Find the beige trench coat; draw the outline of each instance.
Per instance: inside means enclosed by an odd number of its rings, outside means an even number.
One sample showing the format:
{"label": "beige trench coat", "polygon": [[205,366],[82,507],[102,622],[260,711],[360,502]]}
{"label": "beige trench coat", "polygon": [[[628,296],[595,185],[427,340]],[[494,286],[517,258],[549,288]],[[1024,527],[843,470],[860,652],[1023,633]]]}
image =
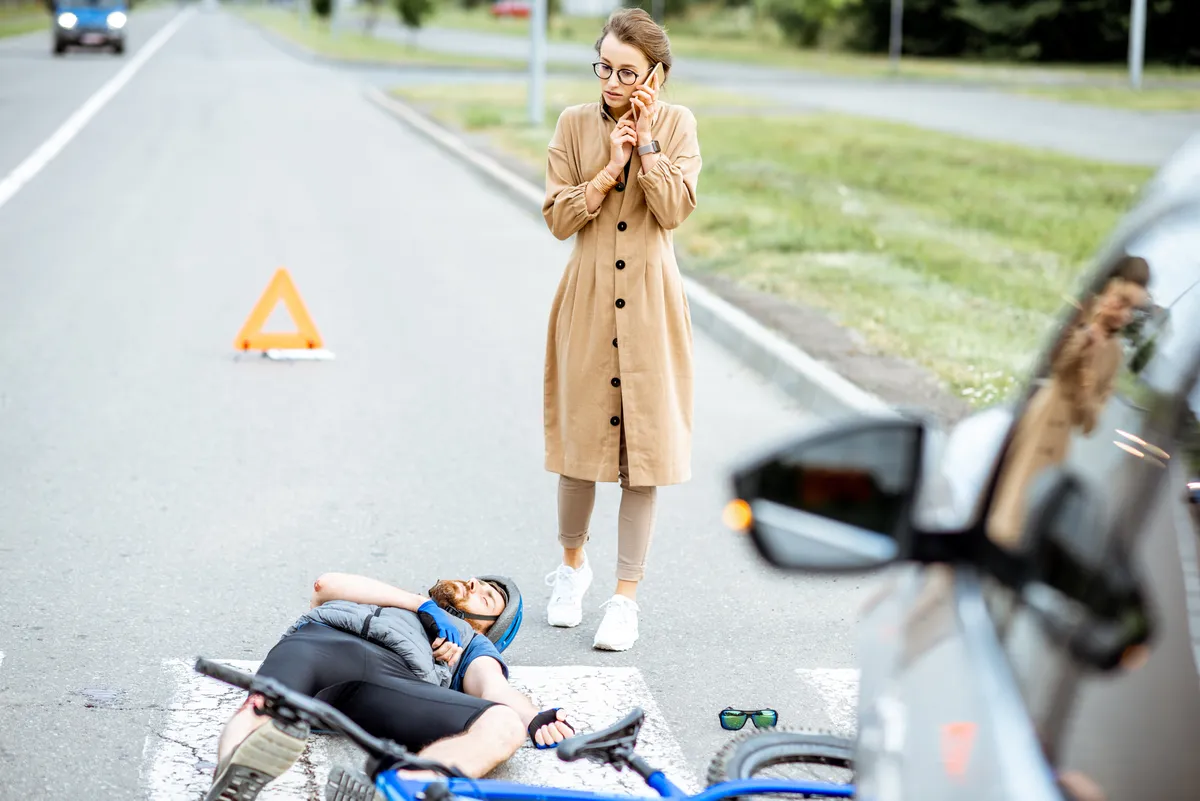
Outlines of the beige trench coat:
{"label": "beige trench coat", "polygon": [[1073,430],[1077,428],[1085,436],[1091,434],[1102,411],[1111,396],[1122,363],[1123,351],[1120,339],[1114,337],[1095,343],[1090,354],[1083,349],[1086,336],[1082,327],[1072,331],[1055,361],[1051,380],[1034,394],[1022,416],[1011,444],[1010,455],[1001,471],[989,524],[989,535],[997,544],[1016,547],[1022,541],[1023,525],[1027,516],[1028,488],[1044,469],[1066,462]]}
{"label": "beige trench coat", "polygon": [[548,148],[544,217],[553,235],[563,241],[575,235],[574,247],[553,300],[549,318],[544,377],[545,468],[549,471],[574,478],[603,482],[618,481],[621,431],[626,440],[630,486],[663,486],[690,480],[693,403],[693,341],[689,307],[675,257],[672,232],[696,208],[696,190],[701,164],[695,117],[688,109],[661,101],[650,130],[662,149],[654,169],[643,175],[635,147],[627,178],[609,192],[595,213],[586,212],[585,187],[610,160],[609,136],[616,124],[602,101],[574,106],[563,110]]}

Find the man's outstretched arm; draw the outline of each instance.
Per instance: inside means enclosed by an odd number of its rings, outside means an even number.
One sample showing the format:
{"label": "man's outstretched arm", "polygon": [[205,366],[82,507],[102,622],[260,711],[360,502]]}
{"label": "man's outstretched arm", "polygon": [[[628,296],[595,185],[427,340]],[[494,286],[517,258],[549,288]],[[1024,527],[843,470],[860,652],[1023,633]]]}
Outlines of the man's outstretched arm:
{"label": "man's outstretched arm", "polygon": [[[471,661],[463,678],[462,688],[467,694],[507,706],[517,712],[527,731],[530,725],[540,712],[525,695],[510,685],[498,661],[490,657],[479,657]],[[533,736],[535,741],[542,746],[555,744],[573,735],[574,731],[565,720],[565,713],[559,709],[558,720],[539,727]]]}
{"label": "man's outstretched arm", "polygon": [[330,601],[341,601],[385,607],[392,607],[420,613],[434,651],[434,657],[453,665],[461,652],[462,639],[449,615],[430,599],[367,577],[341,573],[325,573],[314,582],[314,590],[310,603],[312,609]]}
{"label": "man's outstretched arm", "polygon": [[415,612],[429,598],[392,586],[380,581],[359,575],[332,572],[323,574],[314,582],[310,606],[314,608],[329,601],[338,600],[379,606],[400,608]]}

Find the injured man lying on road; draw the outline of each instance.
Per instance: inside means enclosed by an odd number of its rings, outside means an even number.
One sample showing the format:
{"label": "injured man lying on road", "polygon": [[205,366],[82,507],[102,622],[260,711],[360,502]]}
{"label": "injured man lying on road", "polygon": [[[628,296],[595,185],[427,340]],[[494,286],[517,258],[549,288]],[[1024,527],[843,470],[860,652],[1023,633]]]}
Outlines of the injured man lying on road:
{"label": "injured man lying on road", "polygon": [[[560,708],[540,711],[508,682],[508,668],[500,654],[518,633],[523,608],[519,589],[511,579],[500,576],[438,581],[425,597],[363,576],[329,573],[316,580],[310,610],[299,618],[269,652],[256,673],[332,705],[374,736],[391,739],[424,758],[454,767],[471,777],[482,777],[514,754],[528,736],[540,748],[553,747],[575,732]],[[305,724],[287,725],[255,712],[264,699],[252,693],[224,727],[218,743],[218,762],[206,801],[251,801],[271,781],[289,769],[303,751],[309,732]],[[365,775],[336,770],[329,779],[344,798],[370,798],[373,786]],[[405,777],[435,779],[435,775],[410,772]]]}

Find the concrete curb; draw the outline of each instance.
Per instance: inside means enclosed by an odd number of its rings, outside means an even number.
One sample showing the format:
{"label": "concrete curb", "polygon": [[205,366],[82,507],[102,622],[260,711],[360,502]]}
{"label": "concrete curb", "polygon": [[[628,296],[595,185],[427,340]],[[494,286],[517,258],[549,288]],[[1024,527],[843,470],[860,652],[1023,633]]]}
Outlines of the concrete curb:
{"label": "concrete curb", "polygon": [[[683,275],[694,327],[701,329],[770,383],[820,417],[833,418],[858,413],[883,413],[892,410],[891,406],[878,397],[863,390],[765,327],[746,313],[687,276]],[[520,202],[540,211],[544,196],[543,190],[491,158],[473,148],[452,132],[432,121],[399,99],[372,87],[366,90],[366,97],[389,114],[429,137],[434,142],[473,167],[511,194]]]}

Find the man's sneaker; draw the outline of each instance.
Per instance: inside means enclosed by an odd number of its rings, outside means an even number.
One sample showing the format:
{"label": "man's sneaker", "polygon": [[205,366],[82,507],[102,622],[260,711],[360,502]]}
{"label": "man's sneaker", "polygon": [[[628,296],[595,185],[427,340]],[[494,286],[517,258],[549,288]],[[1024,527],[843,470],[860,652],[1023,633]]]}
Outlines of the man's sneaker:
{"label": "man's sneaker", "polygon": [[611,598],[601,606],[606,612],[595,635],[593,647],[600,650],[620,651],[630,649],[638,637],[638,605],[630,599],[618,594]]}
{"label": "man's sneaker", "polygon": [[286,724],[272,720],[250,733],[215,770],[213,783],[204,801],[253,801],[269,782],[286,772],[303,753],[309,733],[309,727],[306,723]]}
{"label": "man's sneaker", "polygon": [[369,776],[363,771],[352,771],[341,766],[334,766],[331,770],[326,784],[325,795],[326,801],[384,801],[382,794],[377,791]]}
{"label": "man's sneaker", "polygon": [[574,627],[579,625],[582,619],[582,599],[593,579],[593,571],[585,554],[583,564],[576,570],[562,563],[557,569],[546,577],[546,584],[553,587],[547,610],[547,619],[550,626],[563,627]]}

